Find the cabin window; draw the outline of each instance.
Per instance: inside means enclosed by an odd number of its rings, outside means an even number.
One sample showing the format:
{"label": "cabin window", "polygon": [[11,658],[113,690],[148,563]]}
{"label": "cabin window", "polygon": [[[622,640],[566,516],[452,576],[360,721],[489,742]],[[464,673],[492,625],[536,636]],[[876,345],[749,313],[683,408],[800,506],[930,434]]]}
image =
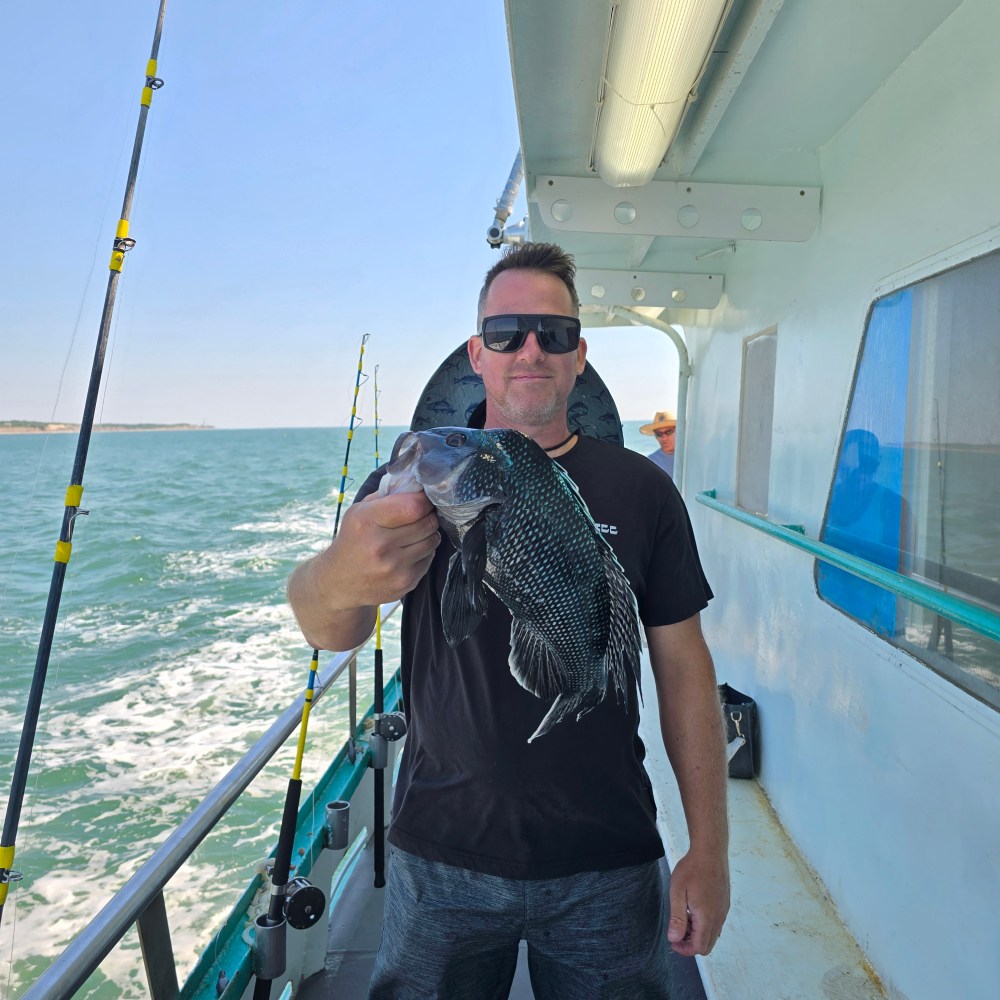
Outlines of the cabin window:
{"label": "cabin window", "polygon": [[[1000,611],[1000,282],[1000,250],[876,299],[869,316],[821,537],[825,542],[965,599],[989,613]],[[985,702],[1000,709],[1000,643],[826,564],[817,561],[817,582],[820,596]]]}
{"label": "cabin window", "polygon": [[739,507],[760,515],[767,514],[768,505],[776,352],[776,333],[773,329],[744,340],[737,470],[737,503]]}

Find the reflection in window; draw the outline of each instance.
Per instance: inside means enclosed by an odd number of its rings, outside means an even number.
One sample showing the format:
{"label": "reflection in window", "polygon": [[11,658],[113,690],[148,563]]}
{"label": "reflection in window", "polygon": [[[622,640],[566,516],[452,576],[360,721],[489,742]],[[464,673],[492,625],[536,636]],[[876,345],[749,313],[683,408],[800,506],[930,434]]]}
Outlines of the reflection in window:
{"label": "reflection in window", "polygon": [[[1000,611],[1000,297],[1000,253],[993,253],[877,300],[870,315],[822,534],[824,542],[959,596],[994,612]],[[833,567],[817,563],[817,583],[822,597],[888,640],[905,649],[986,702],[1000,708],[1000,644]]]}
{"label": "reflection in window", "polygon": [[[884,482],[895,482],[899,456],[889,451],[883,468],[881,443],[871,431],[855,428],[845,435],[823,536],[824,541],[848,552],[898,572],[904,572],[909,546],[906,534],[908,524],[907,505],[901,494]],[[893,594],[825,563],[820,569],[821,591],[824,597],[883,636],[895,637],[898,631],[897,600]],[[878,482],[881,469],[883,482]]]}

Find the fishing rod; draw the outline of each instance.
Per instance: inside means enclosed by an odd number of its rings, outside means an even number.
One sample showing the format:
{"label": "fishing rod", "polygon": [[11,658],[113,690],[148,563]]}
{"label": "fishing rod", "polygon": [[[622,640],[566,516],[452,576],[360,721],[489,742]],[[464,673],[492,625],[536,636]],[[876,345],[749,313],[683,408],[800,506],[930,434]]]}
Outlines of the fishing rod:
{"label": "fishing rod", "polygon": [[[939,400],[935,397],[934,406],[936,461],[939,485],[940,535],[940,555],[937,576],[942,589],[946,588],[946,569],[947,565],[945,519],[946,485],[946,470],[942,455]],[[949,659],[953,657],[953,633],[951,620],[936,614],[927,648],[937,652],[943,634],[945,644],[945,654]]]}
{"label": "fishing rod", "polygon": [[[385,848],[384,837],[384,778],[387,749],[381,725],[384,712],[383,673],[383,652],[381,634],[381,606],[376,611],[376,637],[374,653],[373,718],[375,725],[370,742],[374,772],[373,832],[374,840],[374,888],[381,888],[385,886],[384,859]],[[378,370],[376,365],[374,372],[374,426],[375,468],[379,465],[378,433],[379,429],[378,400],[379,395],[377,378]],[[376,754],[381,762],[380,767]]]}
{"label": "fishing rod", "polygon": [[[374,807],[373,818],[374,888],[385,887],[385,771],[388,761],[388,743],[398,740],[406,733],[405,719],[399,712],[384,713],[384,670],[381,631],[381,607],[376,610],[376,638],[374,654],[373,729],[369,742],[371,765],[374,769]],[[379,465],[378,434],[379,424],[377,371],[376,365],[374,377],[375,466]]]}
{"label": "fishing rod", "polygon": [[348,474],[349,457],[353,438],[357,409],[357,403],[358,395],[363,376],[363,362],[366,344],[370,335],[365,333],[362,338],[351,413],[347,437],[347,441],[333,532],[333,537],[336,538],[339,528],[339,522],[345,496],[345,491]]}
{"label": "fishing rod", "polygon": [[[287,922],[297,929],[304,929],[315,924],[325,909],[325,899],[322,890],[308,884],[305,879],[292,879],[293,893],[289,895],[291,860],[301,793],[301,768],[318,666],[319,649],[313,648],[300,723],[297,748],[292,774],[287,788],[274,863],[271,872],[271,893],[267,912],[255,920],[255,984],[253,1000],[269,1000],[271,983],[286,972],[286,936]],[[345,495],[351,446],[357,414],[358,393],[362,382],[365,347],[370,335],[364,333],[361,343],[333,534],[336,538]]]}
{"label": "fishing rod", "polygon": [[66,492],[61,530],[57,542],[49,591],[13,776],[0,844],[0,916],[1,920],[10,884],[22,880],[23,874],[13,869],[16,839],[47,673],[76,519],[90,512],[81,508],[84,473],[98,400],[117,289],[126,253],[135,246],[135,240],[129,236],[129,219],[136,183],[146,124],[153,93],[164,84],[157,74],[157,60],[167,0],[160,0],[150,57],[147,63],[133,148],[121,213],[117,224],[109,266],[110,271],[70,482]]}

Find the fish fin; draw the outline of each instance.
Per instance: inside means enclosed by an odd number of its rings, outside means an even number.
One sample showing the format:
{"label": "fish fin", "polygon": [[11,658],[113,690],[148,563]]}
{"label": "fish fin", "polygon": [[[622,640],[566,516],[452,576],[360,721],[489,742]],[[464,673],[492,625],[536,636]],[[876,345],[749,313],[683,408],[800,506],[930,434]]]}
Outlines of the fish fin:
{"label": "fish fin", "polygon": [[441,599],[441,619],[444,636],[449,646],[455,647],[474,632],[483,617],[485,605],[478,607],[468,599],[469,586],[460,554],[456,552],[451,556]]}
{"label": "fish fin", "polygon": [[474,632],[486,611],[487,603],[487,593],[484,577],[487,560],[487,530],[492,512],[488,510],[471,524],[461,540],[460,550],[452,555],[441,599],[442,626],[446,640],[450,646],[454,647]]}
{"label": "fish fin", "polygon": [[611,545],[599,530],[575,482],[556,460],[553,464],[567,486],[569,493],[591,526],[599,543],[599,549],[610,589],[610,632],[605,660],[609,679],[613,683],[619,703],[627,705],[626,664],[630,666],[635,678],[639,699],[642,704],[641,678],[640,674],[641,646],[640,623],[635,595]]}
{"label": "fish fin", "polygon": [[568,716],[575,713],[577,721],[599,704],[603,698],[603,693],[595,689],[586,692],[563,694],[558,696],[533,734],[528,739],[528,744],[548,732],[551,728]]}
{"label": "fish fin", "polygon": [[565,685],[565,669],[554,648],[535,630],[516,617],[512,619],[509,662],[511,673],[520,685],[537,697],[544,699],[555,698],[560,695]]}
{"label": "fish fin", "polygon": [[642,695],[639,665],[641,657],[641,639],[637,601],[622,568],[610,546],[606,544],[600,548],[609,587],[610,604],[609,611],[609,636],[605,660],[609,679],[614,686],[618,703],[627,704],[626,665],[632,669],[641,704]]}
{"label": "fish fin", "polygon": [[487,596],[484,576],[486,571],[488,552],[488,530],[497,515],[496,507],[489,507],[469,526],[462,539],[460,552],[466,584],[467,597],[470,604],[481,609],[481,613],[485,611]]}
{"label": "fish fin", "polygon": [[[586,503],[579,492],[579,488],[575,482],[557,460],[553,460],[552,464],[559,478],[561,479],[569,494],[577,506],[585,514],[587,522],[594,524],[593,518]],[[597,530],[595,525],[594,530]]]}

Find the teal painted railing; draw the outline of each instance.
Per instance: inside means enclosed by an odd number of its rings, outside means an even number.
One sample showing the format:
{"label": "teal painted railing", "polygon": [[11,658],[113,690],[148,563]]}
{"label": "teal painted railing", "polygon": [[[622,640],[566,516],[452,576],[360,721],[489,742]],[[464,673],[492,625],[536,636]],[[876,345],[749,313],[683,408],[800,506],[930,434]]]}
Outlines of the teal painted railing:
{"label": "teal painted railing", "polygon": [[697,493],[696,498],[699,503],[804,551],[825,562],[939,614],[957,624],[968,627],[995,641],[1000,641],[1000,614],[827,544],[807,537],[800,526],[790,526],[777,524],[718,500],[715,489]]}

